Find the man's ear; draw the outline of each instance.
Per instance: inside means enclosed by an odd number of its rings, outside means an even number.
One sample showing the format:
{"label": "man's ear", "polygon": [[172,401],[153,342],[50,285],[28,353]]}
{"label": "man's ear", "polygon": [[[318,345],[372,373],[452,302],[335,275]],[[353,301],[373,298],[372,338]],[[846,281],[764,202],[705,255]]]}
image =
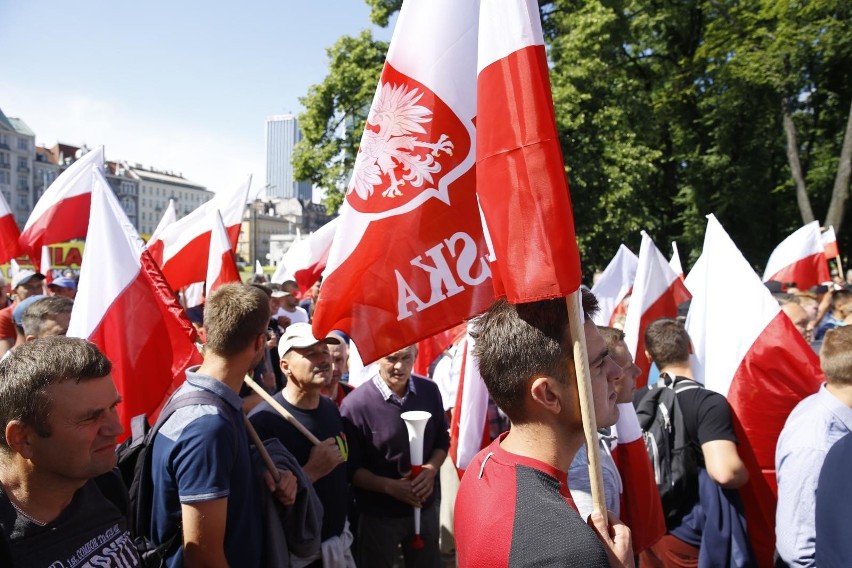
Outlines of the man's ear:
{"label": "man's ear", "polygon": [[19,420],[12,420],[6,425],[5,434],[7,444],[12,451],[19,454],[23,457],[28,459],[32,457],[32,453],[31,437],[37,435],[34,431]]}
{"label": "man's ear", "polygon": [[644,354],[649,363],[653,363],[653,358],[652,358],[650,353],[649,353],[646,348],[644,351]]}
{"label": "man's ear", "polygon": [[556,415],[560,413],[565,403],[562,399],[561,389],[556,388],[558,385],[556,380],[550,377],[545,376],[541,376],[533,379],[529,385],[529,389],[533,403],[540,405],[542,408]]}

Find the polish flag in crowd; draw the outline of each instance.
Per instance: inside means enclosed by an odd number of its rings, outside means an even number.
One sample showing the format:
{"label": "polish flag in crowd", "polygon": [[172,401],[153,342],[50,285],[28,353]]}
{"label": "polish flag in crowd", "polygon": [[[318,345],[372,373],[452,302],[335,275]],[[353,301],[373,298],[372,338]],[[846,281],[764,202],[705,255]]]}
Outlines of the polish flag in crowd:
{"label": "polish flag in crowd", "polygon": [[449,329],[429,337],[423,339],[417,343],[418,351],[413,370],[414,373],[423,376],[427,376],[430,365],[463,335],[466,333],[466,325],[462,323]]}
{"label": "polish flag in crowd", "polygon": [[478,3],[449,0],[410,0],[403,3],[367,122],[325,271],[322,289],[313,319],[314,335],[324,338],[331,329],[341,329],[351,335],[365,363],[442,331],[488,308],[493,298],[488,252],[477,205],[475,164],[476,70]]}
{"label": "polish flag in crowd", "polygon": [[44,284],[49,285],[53,280],[53,273],[51,260],[50,247],[44,244],[41,251],[41,258],[38,271],[45,276]]}
{"label": "polish flag in crowd", "polygon": [[302,294],[306,294],[313,284],[319,280],[327,263],[330,249],[341,217],[337,217],[314,232],[306,238],[295,241],[281,259],[275,273],[272,278],[272,282],[281,283],[287,280],[295,280]]}
{"label": "polish flag in crowd", "polygon": [[600,310],[594,319],[595,325],[611,326],[618,308],[631,291],[633,287],[638,267],[638,257],[622,243],[613,258],[601,274],[598,280],[591,289],[599,301]]}
{"label": "polish flag in crowd", "polygon": [[206,286],[207,294],[211,294],[223,284],[241,281],[234,252],[220,212],[216,209],[211,216],[212,226],[211,236],[207,266]]}
{"label": "polish flag in crowd", "polygon": [[771,280],[785,283],[794,282],[799,289],[805,290],[830,280],[824,244],[818,221],[813,221],[794,232],[778,245],[770,256],[763,277],[764,282]]}
{"label": "polish flag in crowd", "polygon": [[636,277],[625,323],[625,342],[642,372],[636,382],[637,390],[647,385],[650,363],[645,354],[644,333],[649,324],[662,317],[676,317],[678,306],[690,298],[690,294],[686,287],[648,235],[642,230],[642,240]]}
{"label": "polish flag in crowd", "polygon": [[251,175],[245,183],[231,192],[222,192],[187,215],[163,228],[159,235],[150,239],[146,248],[157,263],[170,286],[175,290],[193,283],[204,281],[206,277],[206,264],[197,260],[207,258],[209,253],[211,230],[210,217],[214,211],[220,210],[233,250],[236,250],[243,216],[251,183]]}
{"label": "polish flag in crowd", "polygon": [[828,258],[834,258],[839,256],[839,252],[835,230],[833,226],[830,226],[821,234],[824,247],[825,256]]}
{"label": "polish flag in crowd", "polygon": [[681,261],[677,244],[674,240],[672,243],[673,254],[669,263],[671,268],[678,276],[681,280],[685,280],[685,273]]}
{"label": "polish flag in crowd", "polygon": [[93,168],[90,172],[92,196],[87,242],[80,271],[79,287],[67,335],[88,339],[97,345],[113,364],[112,374],[123,401],[118,410],[125,429],[124,436],[130,435],[130,418],[146,412],[152,421],[168,397],[183,381],[185,368],[202,362],[194,343],[195,332],[149,253],[142,249],[142,241],[114,196],[101,172]]}
{"label": "polish flag in crowd", "polygon": [[205,297],[204,292],[205,286],[205,282],[198,282],[189,285],[183,288],[182,289],[185,307],[188,308],[199,306],[205,302]]}
{"label": "polish flag in crowd", "polygon": [[749,470],[750,482],[739,490],[745,505],[750,537],[761,566],[771,566],[774,547],[774,524],[777,489],[775,479],[774,458],[777,439],[788,415],[800,400],[816,392],[824,379],[817,356],[773,298],[717,220],[710,215],[702,254],[685,281],[693,296],[686,326],[692,340],[695,355],[693,369],[697,380],[709,388],[726,396],[734,414],[739,453]]}
{"label": "polish flag in crowd", "polygon": [[149,238],[149,242],[153,242],[160,239],[159,238],[162,232],[169,226],[177,220],[176,210],[174,202],[174,199],[169,199],[169,203],[157,226]]}
{"label": "polish flag in crowd", "polygon": [[85,237],[88,225],[92,186],[92,166],[103,172],[104,162],[104,147],[100,146],[84,155],[65,170],[48,188],[36,204],[19,238],[19,242],[23,253],[27,254],[34,260],[40,257],[42,246]]}
{"label": "polish flag in crowd", "polygon": [[475,340],[467,333],[454,357],[459,358],[460,362],[454,362],[453,367],[458,369],[458,384],[450,427],[450,445],[449,454],[461,477],[470,462],[477,453],[489,443],[487,416],[489,394],[479,371],[477,362],[473,354]]}
{"label": "polish flag in crowd", "polygon": [[1,191],[0,194],[0,264],[5,263],[12,259],[16,258],[22,252],[19,243],[20,230],[11,210]]}
{"label": "polish flag in crowd", "polygon": [[632,403],[619,404],[619,418],[612,432],[616,440],[616,444],[612,451],[612,456],[622,480],[621,510],[620,519],[631,528],[634,554],[638,554],[654,545],[667,532],[665,519],[653,469],[635,409]]}

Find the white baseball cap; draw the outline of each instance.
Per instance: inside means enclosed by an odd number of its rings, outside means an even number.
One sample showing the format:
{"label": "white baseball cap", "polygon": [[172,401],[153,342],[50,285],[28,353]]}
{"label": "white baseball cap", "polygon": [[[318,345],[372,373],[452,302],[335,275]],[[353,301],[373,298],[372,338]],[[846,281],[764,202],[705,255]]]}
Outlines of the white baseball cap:
{"label": "white baseball cap", "polygon": [[280,340],[278,346],[279,356],[283,357],[288,351],[294,348],[305,348],[320,343],[332,344],[336,345],[341,343],[340,339],[334,336],[327,337],[321,340],[314,337],[312,332],[312,328],[310,324],[303,322],[289,325]]}

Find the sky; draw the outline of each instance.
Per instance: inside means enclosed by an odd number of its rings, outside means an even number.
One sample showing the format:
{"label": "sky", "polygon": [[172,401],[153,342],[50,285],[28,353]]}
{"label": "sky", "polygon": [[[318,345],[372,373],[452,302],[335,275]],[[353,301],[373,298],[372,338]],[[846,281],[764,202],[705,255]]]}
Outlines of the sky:
{"label": "sky", "polygon": [[371,27],[377,37],[388,41],[392,30],[372,27],[367,6],[362,0],[250,0],[244,3],[186,0],[147,0],[143,2],[84,0],[79,2],[0,0],[0,108],[6,115],[23,119],[35,133],[37,144],[104,145],[107,160],[122,160],[177,172],[211,190],[232,189],[253,173],[253,187],[265,184],[265,120],[267,116],[304,110],[299,102],[311,85],[322,81],[327,71],[326,49],[343,35],[355,35]]}

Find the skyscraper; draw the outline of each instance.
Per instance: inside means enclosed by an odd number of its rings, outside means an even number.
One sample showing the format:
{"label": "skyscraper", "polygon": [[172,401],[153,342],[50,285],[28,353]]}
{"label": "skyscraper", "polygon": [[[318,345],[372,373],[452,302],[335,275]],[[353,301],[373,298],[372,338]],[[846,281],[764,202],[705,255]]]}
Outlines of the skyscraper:
{"label": "skyscraper", "polygon": [[266,140],[267,162],[266,174],[267,192],[267,197],[294,198],[310,201],[312,197],[312,188],[310,182],[294,180],[292,158],[295,145],[302,137],[296,118],[291,114],[269,116],[266,125]]}

